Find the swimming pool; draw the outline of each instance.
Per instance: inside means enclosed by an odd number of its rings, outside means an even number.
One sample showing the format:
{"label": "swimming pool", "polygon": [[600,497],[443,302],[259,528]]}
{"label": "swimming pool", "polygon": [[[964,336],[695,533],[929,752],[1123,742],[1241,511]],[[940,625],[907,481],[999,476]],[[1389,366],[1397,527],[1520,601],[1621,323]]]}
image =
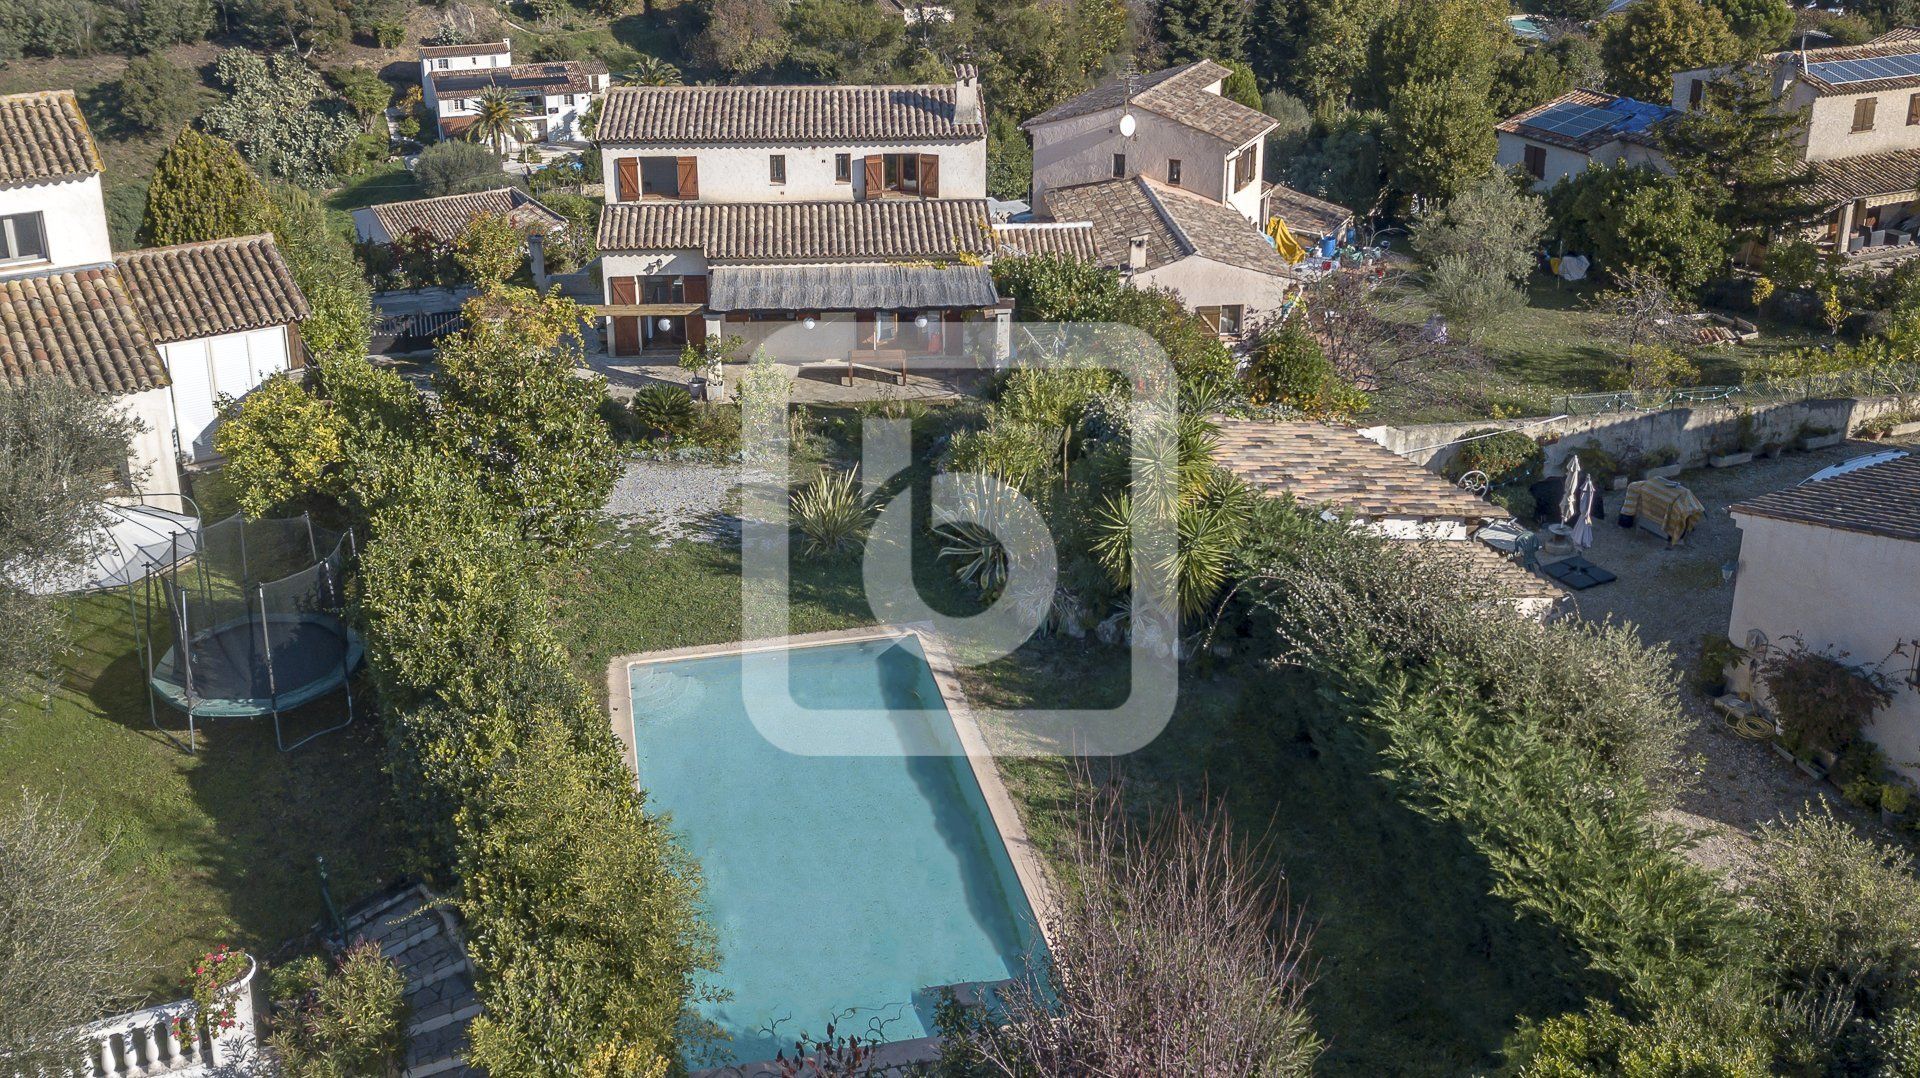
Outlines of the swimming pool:
{"label": "swimming pool", "polygon": [[732,997],[699,1008],[728,1035],[734,1063],[767,1059],[802,1033],[820,1036],[831,1019],[842,1034],[878,1035],[889,1043],[932,1035],[938,986],[997,982],[1018,975],[1037,945],[1033,910],[919,641],[909,634],[789,648],[791,700],[760,701],[782,725],[810,722],[867,724],[863,734],[927,755],[806,756],[790,754],[768,742],[745,710],[741,654],[635,661],[627,667],[635,761],[642,785],[703,868],[709,917],[718,932],[723,961],[710,983]]}

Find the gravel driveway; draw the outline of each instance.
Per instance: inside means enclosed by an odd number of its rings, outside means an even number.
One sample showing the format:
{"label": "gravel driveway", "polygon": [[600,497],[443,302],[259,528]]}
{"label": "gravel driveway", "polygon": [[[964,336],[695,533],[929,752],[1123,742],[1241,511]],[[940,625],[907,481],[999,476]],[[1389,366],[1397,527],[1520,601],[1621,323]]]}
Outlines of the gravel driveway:
{"label": "gravel driveway", "polygon": [[627,462],[603,511],[628,524],[649,529],[663,547],[681,539],[714,542],[738,537],[741,529],[736,492],[742,482],[742,471],[737,465],[641,460]]}
{"label": "gravel driveway", "polygon": [[1683,679],[1682,698],[1693,725],[1684,750],[1696,761],[1696,781],[1682,797],[1671,818],[1700,836],[1692,856],[1704,865],[1739,869],[1752,831],[1763,822],[1791,818],[1823,798],[1885,838],[1877,822],[1843,804],[1831,786],[1808,779],[1761,742],[1737,737],[1687,681],[1697,665],[1702,634],[1726,634],[1734,587],[1723,581],[1722,567],[1738,559],[1740,532],[1726,509],[1728,505],[1794,484],[1824,467],[1886,446],[1878,443],[1849,442],[1826,450],[1793,454],[1727,469],[1698,469],[1678,477],[1706,507],[1706,519],[1681,547],[1670,548],[1650,531],[1617,528],[1614,517],[1624,494],[1607,494],[1608,520],[1595,526],[1595,544],[1585,557],[1620,576],[1615,582],[1574,593],[1573,604],[1581,617],[1632,621],[1647,644],[1667,644]]}

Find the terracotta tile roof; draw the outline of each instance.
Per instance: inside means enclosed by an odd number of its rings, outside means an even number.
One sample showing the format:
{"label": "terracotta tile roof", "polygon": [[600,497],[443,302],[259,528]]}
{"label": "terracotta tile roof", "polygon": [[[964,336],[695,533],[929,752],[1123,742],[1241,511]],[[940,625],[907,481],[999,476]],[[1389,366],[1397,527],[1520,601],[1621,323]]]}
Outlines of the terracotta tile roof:
{"label": "terracotta tile roof", "polygon": [[[1655,127],[1678,113],[1673,108],[1585,88],[1575,88],[1556,98],[1496,123],[1496,130],[1538,142],[1567,148],[1584,154],[1615,141],[1653,145]],[[1586,130],[1577,136],[1540,126],[1535,122],[1544,114],[1568,104],[1606,110],[1620,114],[1620,120]]]}
{"label": "terracotta tile roof", "polygon": [[963,122],[956,118],[956,86],[952,84],[831,86],[720,86],[620,87],[609,91],[594,137],[599,144],[659,144],[679,146],[722,143],[797,144],[921,141],[969,141],[985,137],[982,115]]}
{"label": "terracotta tile roof", "polygon": [[114,265],[101,265],[0,280],[0,379],[16,386],[31,378],[52,377],[93,392],[120,395],[169,385],[166,369],[141,323],[139,312]]}
{"label": "terracotta tile roof", "polygon": [[1920,54],[1920,39],[1916,39],[1914,28],[1900,28],[1862,45],[1842,46],[1806,50],[1804,54],[1797,50],[1785,50],[1769,54],[1766,59],[1777,65],[1782,65],[1820,96],[1840,95],[1845,96],[1920,86],[1920,74],[1835,84],[1802,67],[1802,59],[1809,65],[1840,61]]}
{"label": "terracotta tile roof", "polygon": [[1870,46],[1892,44],[1903,44],[1920,43],[1920,27],[1907,26],[1893,28],[1865,43]]}
{"label": "terracotta tile roof", "polygon": [[1089,262],[1098,262],[1098,254],[1092,225],[1087,222],[995,224],[994,231],[996,257],[1014,257],[1052,255]]}
{"label": "terracotta tile roof", "polygon": [[150,339],[157,344],[294,323],[306,318],[311,311],[271,235],[261,235],[125,252],[116,256],[116,262]]}
{"label": "terracotta tile roof", "polygon": [[1814,178],[1811,193],[1827,206],[1839,205],[1859,198],[1920,190],[1920,149],[1811,162]]}
{"label": "terracotta tile roof", "polygon": [[884,199],[863,201],[772,203],[632,202],[606,205],[601,214],[596,245],[603,251],[702,250],[710,260],[750,262],[874,261],[954,258],[963,254],[986,259],[992,252],[992,228],[984,199]]}
{"label": "terracotta tile roof", "polygon": [[[1140,76],[1134,82],[1133,105],[1179,123],[1238,148],[1277,126],[1273,118],[1205,89],[1232,73],[1224,65],[1205,60]],[[1125,106],[1127,102],[1126,79],[1117,77],[1082,93],[1022,123],[1023,129]]]}
{"label": "terracotta tile roof", "polygon": [[1353,219],[1355,213],[1345,207],[1310,195],[1284,185],[1269,185],[1265,196],[1266,214],[1283,218],[1291,231],[1304,240],[1336,231]]}
{"label": "terracotta tile roof", "polygon": [[594,77],[608,74],[605,64],[598,61],[555,61],[496,68],[483,68],[437,73],[432,76],[436,98],[450,98],[472,96],[487,88],[498,87],[525,93],[537,92],[545,94],[590,93],[596,89]]}
{"label": "terracotta tile roof", "polygon": [[505,40],[499,41],[439,46],[421,46],[420,57],[424,59],[462,57],[501,54],[511,55],[510,43]]}
{"label": "terracotta tile roof", "polygon": [[1091,221],[1100,266],[1125,268],[1133,237],[1145,236],[1147,247],[1144,269],[1154,269],[1196,255],[1245,269],[1280,276],[1292,276],[1291,268],[1262,233],[1234,208],[1211,199],[1140,177],[1061,187],[1047,193],[1048,207],[1056,221]]}
{"label": "terracotta tile roof", "polygon": [[476,217],[489,214],[506,217],[518,226],[550,232],[567,224],[566,219],[516,187],[373,205],[366,209],[391,237],[397,238],[415,229],[423,230],[443,242],[455,241]]}
{"label": "terracotta tile roof", "polygon": [[0,96],[0,184],[77,178],[99,173],[103,167],[94,142],[72,90],[52,90]]}
{"label": "terracotta tile roof", "polygon": [[1367,518],[1413,518],[1476,521],[1507,519],[1509,513],[1390,451],[1356,431],[1309,422],[1266,422],[1225,419],[1218,421],[1220,437],[1215,459],[1222,467],[1266,493],[1291,495],[1301,502],[1348,510]]}
{"label": "terracotta tile roof", "polygon": [[1909,455],[1823,480],[1804,483],[1729,506],[1732,514],[1755,516],[1920,542],[1920,455]]}

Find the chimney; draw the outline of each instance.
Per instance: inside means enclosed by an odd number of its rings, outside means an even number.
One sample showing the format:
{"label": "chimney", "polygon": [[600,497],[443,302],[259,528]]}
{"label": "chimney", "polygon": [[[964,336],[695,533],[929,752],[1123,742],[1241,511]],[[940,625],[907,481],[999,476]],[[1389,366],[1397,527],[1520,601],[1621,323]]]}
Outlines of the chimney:
{"label": "chimney", "polygon": [[955,120],[957,124],[970,125],[983,123],[983,118],[979,78],[977,67],[971,63],[959,63],[956,68],[955,101]]}
{"label": "chimney", "polygon": [[1127,269],[1129,273],[1139,272],[1146,268],[1148,237],[1144,235],[1130,237],[1127,259]]}
{"label": "chimney", "polygon": [[528,232],[526,239],[528,249],[530,270],[535,283],[536,291],[544,292],[551,281],[546,271],[545,244],[546,236],[536,228]]}

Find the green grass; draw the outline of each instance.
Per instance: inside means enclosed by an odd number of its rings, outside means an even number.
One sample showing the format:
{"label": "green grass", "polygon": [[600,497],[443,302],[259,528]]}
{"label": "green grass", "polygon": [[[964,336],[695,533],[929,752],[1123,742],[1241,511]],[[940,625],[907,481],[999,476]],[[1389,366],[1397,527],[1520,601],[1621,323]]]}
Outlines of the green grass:
{"label": "green grass", "polygon": [[[1317,1029],[1331,1043],[1321,1074],[1457,1074],[1492,1068],[1519,1015],[1545,1015],[1578,1004],[1580,979],[1565,964],[1566,948],[1492,898],[1487,868],[1457,834],[1401,807],[1380,779],[1321,748],[1331,733],[1308,685],[1225,663],[1214,670],[1182,669],[1177,711],[1165,734],[1122,762],[1137,804],[1166,804],[1175,796],[1223,795],[1243,828],[1266,833],[1289,882],[1291,900],[1313,921],[1317,981],[1309,999]],[[741,634],[737,544],[681,542],[658,548],[646,536],[629,532],[581,561],[560,588],[559,621],[584,679],[600,689],[608,659],[615,654],[731,641]],[[1113,706],[1126,685],[1125,653],[1085,641],[1038,642],[964,677],[976,706]],[[870,624],[876,616],[861,592],[858,563],[850,557],[827,561],[795,556],[794,633]],[[1055,760],[1004,760],[1000,765],[1037,841],[1045,850],[1060,838],[1059,811],[1072,788],[1072,765]],[[964,605],[949,576],[918,543],[915,570],[929,602],[944,610]]]}
{"label": "green grass", "polygon": [[412,172],[401,162],[390,162],[375,167],[357,176],[351,177],[344,185],[331,191],[325,198],[325,205],[331,210],[344,212],[377,204],[421,198],[423,193]]}
{"label": "green grass", "polygon": [[[49,705],[12,698],[13,716],[0,718],[0,801],[11,801],[23,789],[58,798],[65,813],[86,819],[91,833],[113,845],[112,871],[142,921],[127,988],[153,999],[172,999],[189,961],[219,943],[235,944],[266,954],[305,932],[324,915],[313,858],[326,857],[336,900],[344,904],[374,891],[396,873],[376,717],[363,709],[355,726],[284,755],[276,749],[270,720],[213,720],[203,725],[199,754],[190,756],[149,725],[148,699],[125,594],[113,593],[67,601],[71,644],[61,660],[62,680]],[[290,736],[336,722],[344,700],[336,695],[284,716]],[[161,707],[161,722],[172,731],[184,728],[184,717]]]}

